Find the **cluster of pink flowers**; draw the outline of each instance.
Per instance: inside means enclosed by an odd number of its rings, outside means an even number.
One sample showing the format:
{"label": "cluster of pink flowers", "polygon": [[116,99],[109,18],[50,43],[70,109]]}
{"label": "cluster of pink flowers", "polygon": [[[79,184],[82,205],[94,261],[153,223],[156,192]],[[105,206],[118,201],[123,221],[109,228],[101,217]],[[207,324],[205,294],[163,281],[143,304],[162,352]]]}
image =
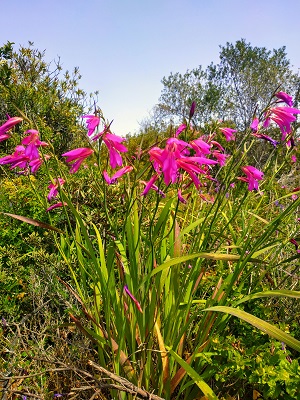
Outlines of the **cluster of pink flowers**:
{"label": "cluster of pink flowers", "polygon": [[[44,147],[49,145],[45,142],[40,140],[39,137],[39,132],[36,130],[28,130],[25,132],[25,136],[21,142],[21,144],[16,146],[14,153],[0,158],[0,165],[10,165],[10,169],[18,168],[19,169],[18,173],[23,174],[30,173],[35,174],[40,167],[44,160],[51,157],[45,154],[43,159],[39,152],[39,147]],[[10,134],[6,133],[10,130],[17,124],[22,121],[22,118],[17,117],[9,118],[0,128],[0,141],[2,141],[10,138]]]}
{"label": "cluster of pink flowers", "polygon": [[264,133],[260,133],[261,130],[269,127],[271,122],[273,122],[279,127],[282,134],[281,139],[284,142],[288,137],[287,146],[290,147],[293,142],[293,138],[291,137],[288,138],[292,131],[291,127],[291,123],[297,120],[295,114],[300,114],[300,110],[292,107],[293,105],[293,100],[291,96],[284,92],[279,92],[274,95],[279,99],[275,102],[275,104],[284,102],[287,106],[280,106],[270,107],[267,109],[262,117],[261,122],[258,118],[254,118],[250,126],[253,132],[253,135],[261,139],[268,141],[275,147],[280,143]]}
{"label": "cluster of pink flowers", "polygon": [[[145,186],[142,195],[146,196],[150,189],[156,191],[160,196],[165,197],[165,193],[155,184],[159,180],[167,186],[176,183],[181,184],[178,193],[178,198],[183,204],[187,201],[182,195],[182,190],[194,184],[202,199],[207,200],[207,196],[201,192],[201,188],[207,185],[207,180],[218,182],[211,175],[212,167],[218,164],[220,167],[224,166],[229,155],[225,151],[221,144],[214,140],[216,132],[209,136],[204,135],[188,142],[179,138],[179,135],[186,131],[188,125],[182,124],[178,128],[174,136],[167,140],[164,148],[153,147],[148,151],[153,169],[153,174],[148,182],[141,181]],[[121,167],[110,176],[107,171],[103,171],[103,177],[107,184],[115,184],[119,178],[133,170],[132,166],[123,166],[122,154],[128,151],[124,144],[125,138],[113,134],[103,118],[96,115],[84,115],[83,117],[86,121],[88,139],[93,143],[98,140],[100,144],[104,144],[108,150],[110,166],[113,169]],[[296,120],[295,114],[299,114],[300,110],[292,107],[293,103],[292,97],[284,92],[277,92],[276,97],[275,107],[269,107],[263,116],[261,121],[255,117],[251,125],[252,133],[255,137],[269,141],[272,145],[277,146],[278,142],[262,131],[269,127],[271,121],[275,122],[279,127],[282,133],[283,142],[291,132],[291,123]],[[40,156],[39,148],[49,145],[40,140],[38,130],[28,130],[20,145],[16,146],[13,154],[0,158],[0,165],[10,165],[11,169],[18,168],[20,173],[36,173],[44,160],[51,157],[47,155]],[[91,147],[83,147],[68,151],[62,155],[70,167],[70,173],[76,173],[84,161],[95,152]],[[241,168],[245,176],[236,178],[247,183],[249,191],[258,190],[258,182],[263,179],[264,174],[253,166],[249,165]],[[10,138],[10,130],[17,124],[21,122],[23,118],[8,116],[8,120],[0,127],[0,142]],[[48,185],[49,192],[48,197],[49,202],[57,197],[59,188],[66,182],[61,178],[57,178]],[[226,141],[235,140],[235,129],[224,127],[218,127],[219,131],[225,136]],[[62,203],[57,203],[50,206],[47,211],[65,205]],[[196,105],[193,101],[190,113],[190,121],[194,114]],[[280,102],[285,102],[288,106],[276,106]],[[296,161],[295,155],[292,161]]]}

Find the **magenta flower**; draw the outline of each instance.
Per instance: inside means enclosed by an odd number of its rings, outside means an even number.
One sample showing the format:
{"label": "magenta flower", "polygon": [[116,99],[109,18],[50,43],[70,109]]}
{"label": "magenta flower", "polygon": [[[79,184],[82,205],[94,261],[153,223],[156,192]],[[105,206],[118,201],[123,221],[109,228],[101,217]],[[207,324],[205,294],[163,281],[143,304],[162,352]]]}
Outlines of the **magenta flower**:
{"label": "magenta flower", "polygon": [[84,118],[86,118],[88,132],[87,134],[89,137],[94,133],[100,122],[100,118],[94,115],[85,115],[81,117]]}
{"label": "magenta flower", "polygon": [[57,196],[58,192],[58,188],[63,186],[63,185],[65,182],[65,180],[61,178],[58,178],[53,180],[53,184],[52,181],[48,187],[50,190],[48,194],[47,198],[49,202],[54,198]]}
{"label": "magenta flower", "polygon": [[297,158],[296,155],[292,155],[291,157],[291,161],[292,163],[296,163],[297,162]]}
{"label": "magenta flower", "polygon": [[257,132],[259,123],[259,119],[258,118],[254,118],[250,126],[250,128],[253,130],[251,131]]}
{"label": "magenta flower", "polygon": [[158,188],[159,187],[154,184],[159,177],[157,174],[153,175],[149,182],[141,181],[140,182],[145,185],[145,188],[141,195],[144,196],[148,193],[150,189],[154,190],[163,198],[167,197],[166,196],[164,192]]}
{"label": "magenta flower", "polygon": [[291,123],[295,121],[296,117],[292,114],[299,114],[300,110],[295,108],[287,107],[274,107],[276,108],[272,108],[265,114],[266,118],[266,119],[264,123],[264,127],[268,127],[270,123],[270,120],[274,121],[279,127],[282,133],[282,140],[285,140],[287,135],[291,132]]}
{"label": "magenta flower", "polygon": [[230,128],[219,128],[221,132],[225,135],[226,141],[228,141],[235,140],[235,136],[232,134],[238,131],[235,130]]}
{"label": "magenta flower", "polygon": [[292,96],[289,95],[285,92],[279,92],[274,95],[278,98],[278,99],[283,101],[284,102],[289,106],[292,107],[293,105],[293,100]]}
{"label": "magenta flower", "polygon": [[178,128],[175,134],[176,137],[178,137],[180,133],[181,133],[185,130],[187,126],[185,124],[181,124]]}
{"label": "magenta flower", "polygon": [[141,307],[139,302],[137,300],[129,290],[127,285],[125,285],[124,288],[125,293],[130,297],[135,304],[138,310],[142,313],[143,313],[143,311]]}
{"label": "magenta flower", "polygon": [[184,197],[182,195],[181,189],[180,191],[179,189],[177,195],[178,193],[178,199],[181,203],[186,204],[187,202],[186,198],[185,200]]}
{"label": "magenta flower", "polygon": [[71,165],[70,172],[71,174],[76,173],[83,161],[92,154],[95,152],[92,149],[88,148],[79,148],[72,150],[61,155],[66,158],[66,162],[68,163],[72,163]]}
{"label": "magenta flower", "polygon": [[10,169],[19,168],[23,170],[27,167],[27,164],[29,160],[29,158],[25,153],[25,147],[20,145],[16,146],[15,151],[12,155],[8,155],[1,158],[0,159],[0,165],[4,165],[9,164],[11,165]]}
{"label": "magenta flower", "polygon": [[190,142],[190,144],[195,151],[197,156],[201,156],[210,154],[211,145],[202,140],[203,139],[198,138]]}
{"label": "magenta flower", "polygon": [[191,119],[193,116],[195,112],[196,107],[196,103],[197,102],[193,101],[190,109],[189,115],[189,119]]}
{"label": "magenta flower", "polygon": [[63,202],[59,202],[54,204],[45,210],[47,211],[45,212],[48,212],[54,209],[59,208],[65,206],[67,206],[67,203],[66,202],[62,203]]}
{"label": "magenta flower", "polygon": [[252,135],[258,138],[268,141],[275,147],[280,143],[269,136],[264,134],[254,133]]}
{"label": "magenta flower", "polygon": [[6,140],[11,137],[9,134],[2,133],[4,134],[0,134],[0,142],[2,142],[2,141]]}
{"label": "magenta flower", "polygon": [[44,161],[45,158],[45,160],[51,159],[50,158],[50,156],[46,154],[47,155],[44,155],[44,160],[43,158],[41,157],[35,159],[29,162],[29,165],[31,169],[31,173],[34,174],[35,174],[40,167]]}
{"label": "magenta flower", "polygon": [[249,191],[258,190],[258,181],[263,179],[264,173],[252,166],[244,166],[246,167],[241,167],[241,168],[247,177],[248,178],[241,178],[239,179],[246,181],[244,182],[248,182],[248,189]]}
{"label": "magenta flower", "polygon": [[25,150],[25,155],[27,155],[31,161],[39,158],[39,156],[38,147],[43,146],[48,146],[48,143],[39,140],[39,132],[36,130],[29,130],[24,133],[29,133],[29,135],[24,138],[21,143],[26,146],[27,146]]}
{"label": "magenta flower", "polygon": [[229,156],[229,155],[222,153],[216,150],[212,152],[213,158],[214,156],[217,160],[220,166],[224,166],[226,162],[226,160]]}
{"label": "magenta flower", "polygon": [[116,166],[122,166],[122,158],[120,154],[120,153],[125,152],[129,151],[128,150],[123,144],[120,144],[126,139],[110,133],[106,133],[103,137],[103,140],[107,147],[109,151],[110,164],[112,168],[116,168]]}
{"label": "magenta flower", "polygon": [[131,166],[125,166],[119,170],[110,178],[106,170],[105,172],[104,170],[103,174],[104,178],[109,185],[112,184],[116,183],[118,179],[119,178],[125,174],[128,173],[133,170],[133,167]]}
{"label": "magenta flower", "polygon": [[0,127],[0,135],[4,134],[17,124],[24,120],[23,119],[19,117],[14,117],[10,118],[10,116],[7,121],[2,125]]}

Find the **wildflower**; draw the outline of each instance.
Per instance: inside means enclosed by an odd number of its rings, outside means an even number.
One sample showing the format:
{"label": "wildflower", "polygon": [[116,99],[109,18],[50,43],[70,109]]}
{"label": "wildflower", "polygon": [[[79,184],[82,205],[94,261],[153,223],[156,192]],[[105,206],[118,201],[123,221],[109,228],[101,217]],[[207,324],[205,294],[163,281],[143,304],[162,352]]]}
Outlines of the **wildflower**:
{"label": "wildflower", "polygon": [[230,156],[226,154],[224,154],[216,150],[212,152],[212,154],[217,160],[220,166],[224,166],[226,162],[226,159]]}
{"label": "wildflower", "polygon": [[141,307],[139,302],[137,300],[129,290],[127,285],[125,285],[124,288],[125,293],[132,299],[136,306],[138,310],[142,313],[143,313],[143,311]]}
{"label": "wildflower", "polygon": [[133,167],[131,166],[125,166],[119,170],[110,178],[106,170],[105,172],[104,170],[103,174],[104,178],[109,185],[112,184],[116,183],[118,178],[119,178],[125,174],[128,173],[133,170]]}
{"label": "wildflower", "polygon": [[0,165],[4,165],[9,164],[11,165],[10,169],[13,169],[17,167],[24,170],[27,166],[28,160],[29,162],[29,158],[25,153],[25,147],[20,145],[16,146],[15,151],[12,155],[8,155],[1,158],[0,159]]}
{"label": "wildflower", "polygon": [[53,184],[52,181],[48,187],[50,190],[47,197],[47,198],[50,203],[51,199],[52,199],[56,197],[58,193],[58,188],[62,186],[65,182],[65,180],[61,178],[58,178],[53,180]]}
{"label": "wildflower", "polygon": [[195,151],[197,156],[201,156],[210,154],[210,151],[211,145],[202,140],[203,139],[198,138],[190,142],[190,144]]}
{"label": "wildflower", "polygon": [[240,180],[245,180],[243,181],[248,182],[248,190],[250,191],[254,190],[258,190],[258,181],[263,179],[263,172],[259,171],[259,170],[252,166],[247,166],[243,167],[240,167],[247,176],[247,178],[240,178]]}
{"label": "wildflower", "polygon": [[47,211],[45,212],[48,212],[54,209],[59,208],[65,206],[67,206],[67,203],[66,202],[62,203],[63,202],[59,202],[54,204],[45,210]]}
{"label": "wildflower", "polygon": [[29,166],[31,169],[31,173],[34,174],[35,174],[40,167],[44,161],[50,159],[50,156],[46,154],[45,156],[44,154],[44,158],[39,157],[29,162]]}
{"label": "wildflower", "polygon": [[72,150],[61,155],[66,158],[66,162],[69,163],[74,162],[71,165],[70,173],[76,173],[83,161],[88,157],[95,152],[91,149],[89,148],[79,148]]}
{"label": "wildflower", "polygon": [[289,106],[292,107],[293,105],[293,100],[292,96],[291,96],[284,92],[279,92],[274,95],[278,98],[278,99],[283,101],[284,102]]}
{"label": "wildflower", "polygon": [[187,126],[185,124],[181,124],[178,128],[175,134],[176,137],[178,137],[180,133],[184,131],[185,130]]}
{"label": "wildflower", "polygon": [[230,128],[219,128],[221,132],[225,135],[226,141],[228,141],[235,140],[235,136],[232,134],[238,131],[235,130]]}
{"label": "wildflower", "polygon": [[24,133],[29,133],[29,135],[24,138],[21,143],[26,146],[25,153],[31,161],[35,159],[38,159],[39,157],[38,147],[43,146],[48,146],[48,143],[39,140],[39,132],[36,130],[29,130]]}
{"label": "wildflower", "polygon": [[255,132],[257,132],[258,128],[259,120],[258,118],[254,118],[250,126],[251,129]]}
{"label": "wildflower", "polygon": [[268,141],[275,147],[279,144],[279,142],[273,139],[269,136],[264,134],[254,133],[252,135],[260,139],[262,139]]}
{"label": "wildflower", "polygon": [[21,122],[23,119],[19,117],[9,117],[7,121],[2,125],[0,127],[0,135],[4,134],[17,124]]}
{"label": "wildflower", "polygon": [[103,137],[103,140],[107,147],[109,151],[110,164],[112,168],[116,168],[116,166],[122,166],[122,158],[120,154],[120,153],[125,152],[129,151],[128,150],[123,144],[120,144],[126,139],[110,133],[106,133]]}
{"label": "wildflower", "polygon": [[181,190],[178,190],[178,199],[181,203],[186,204],[187,202],[187,200],[183,198],[185,197],[182,196]]}
{"label": "wildflower", "polygon": [[8,139],[9,137],[10,139],[10,135],[5,133],[1,134],[0,135],[0,142],[1,142]]}
{"label": "wildflower", "polygon": [[266,118],[266,119],[264,123],[264,127],[268,127],[270,123],[270,120],[274,121],[279,127],[282,133],[282,140],[285,140],[287,135],[291,132],[291,123],[295,121],[296,117],[292,114],[299,114],[300,110],[295,108],[289,107],[274,107],[276,108],[272,108],[265,114]]}
{"label": "wildflower", "polygon": [[190,109],[189,115],[189,119],[191,119],[193,116],[195,112],[196,107],[196,103],[197,102],[193,101]]}
{"label": "wildflower", "polygon": [[296,155],[292,155],[291,157],[291,161],[292,163],[296,163],[297,162],[297,158]]}
{"label": "wildflower", "polygon": [[94,115],[85,115],[81,117],[86,119],[86,120],[88,131],[87,135],[90,137],[95,131],[98,126],[100,122],[100,118]]}
{"label": "wildflower", "polygon": [[139,181],[145,185],[145,188],[141,195],[144,196],[148,193],[150,189],[154,190],[163,198],[167,197],[166,196],[165,193],[158,188],[154,183],[159,177],[156,173],[155,175],[153,175],[149,182],[141,181]]}

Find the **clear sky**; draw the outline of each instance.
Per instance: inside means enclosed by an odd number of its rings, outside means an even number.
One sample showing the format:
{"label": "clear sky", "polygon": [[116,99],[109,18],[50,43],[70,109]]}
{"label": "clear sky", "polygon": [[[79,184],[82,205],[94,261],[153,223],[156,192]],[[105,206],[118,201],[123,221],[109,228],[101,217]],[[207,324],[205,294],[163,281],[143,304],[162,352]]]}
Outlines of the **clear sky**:
{"label": "clear sky", "polygon": [[300,66],[300,0],[294,0],[123,0],[13,0],[9,1],[1,0],[0,46],[8,40],[16,43],[15,48],[33,41],[38,50],[46,50],[47,60],[53,60],[60,56],[64,69],[72,70],[75,66],[79,67],[82,77],[79,87],[88,92],[99,90],[99,106],[109,120],[114,119],[112,130],[117,134],[121,135],[138,130],[139,124],[157,102],[162,88],[161,79],[173,72],[183,72],[201,65],[205,67],[212,62],[218,62],[219,46],[244,38],[254,46],[264,46],[271,50],[285,45],[289,58],[296,71]]}

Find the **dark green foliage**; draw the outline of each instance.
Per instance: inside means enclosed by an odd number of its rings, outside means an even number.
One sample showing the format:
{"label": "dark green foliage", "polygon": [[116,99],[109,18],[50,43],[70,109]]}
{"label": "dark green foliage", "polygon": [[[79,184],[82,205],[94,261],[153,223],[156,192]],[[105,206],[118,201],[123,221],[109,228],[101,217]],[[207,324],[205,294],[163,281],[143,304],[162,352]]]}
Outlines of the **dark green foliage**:
{"label": "dark green foliage", "polygon": [[[24,118],[24,122],[16,128],[16,133],[23,133],[25,129],[36,129],[40,131],[42,139],[50,142],[57,155],[69,149],[72,142],[77,142],[83,132],[82,122],[78,119],[83,113],[86,105],[86,93],[77,86],[81,77],[78,68],[74,68],[73,73],[63,72],[60,61],[50,63],[45,60],[45,53],[33,48],[33,43],[29,43],[28,47],[21,47],[15,52],[13,43],[9,42],[0,48],[0,121],[5,122],[7,113],[11,116],[20,116]],[[17,144],[19,138],[7,144],[1,143],[1,147],[11,151],[10,146]]]}

